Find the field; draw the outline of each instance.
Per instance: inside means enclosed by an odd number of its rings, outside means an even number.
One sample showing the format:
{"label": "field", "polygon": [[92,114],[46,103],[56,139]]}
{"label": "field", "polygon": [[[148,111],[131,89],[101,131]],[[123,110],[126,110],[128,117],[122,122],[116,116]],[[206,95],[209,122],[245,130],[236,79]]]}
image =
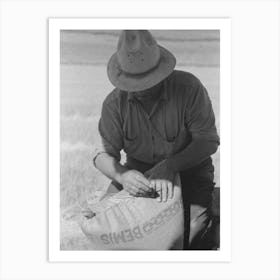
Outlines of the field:
{"label": "field", "polygon": [[[61,31],[61,114],[60,118],[61,126],[61,176],[60,189],[61,197],[60,201],[61,215],[61,250],[80,250],[89,249],[90,246],[75,222],[75,216],[80,210],[80,206],[96,202],[106,189],[110,181],[92,166],[93,153],[98,136],[97,126],[100,115],[101,104],[106,96],[111,90],[112,86],[106,76],[106,64],[111,55],[115,50],[118,38],[119,31]],[[177,59],[177,69],[184,70],[192,73],[198,77],[206,87],[211,98],[216,117],[216,123],[219,131],[219,106],[219,31],[152,31],[159,43],[174,53]],[[216,186],[219,187],[219,151],[213,156],[215,167]]]}

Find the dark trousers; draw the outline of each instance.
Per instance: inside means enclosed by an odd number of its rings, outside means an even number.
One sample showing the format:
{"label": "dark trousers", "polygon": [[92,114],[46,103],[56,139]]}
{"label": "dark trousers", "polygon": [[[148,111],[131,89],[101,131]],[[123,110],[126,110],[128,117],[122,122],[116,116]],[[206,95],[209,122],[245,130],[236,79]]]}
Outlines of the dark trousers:
{"label": "dark trousers", "polygon": [[196,250],[203,249],[201,240],[211,219],[211,212],[212,192],[214,188],[214,169],[211,158],[209,158],[193,168],[180,172],[181,183],[182,187],[182,195],[184,207],[184,225],[185,229],[184,236],[184,250]]}

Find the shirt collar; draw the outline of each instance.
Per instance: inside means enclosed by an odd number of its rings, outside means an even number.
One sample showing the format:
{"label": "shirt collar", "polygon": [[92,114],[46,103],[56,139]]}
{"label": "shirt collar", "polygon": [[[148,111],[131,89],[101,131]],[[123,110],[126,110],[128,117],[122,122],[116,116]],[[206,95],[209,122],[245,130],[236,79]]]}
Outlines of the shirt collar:
{"label": "shirt collar", "polygon": [[[168,99],[167,88],[166,84],[166,80],[164,80],[163,83],[161,93],[159,97],[159,100],[162,101],[167,101]],[[137,100],[136,99],[134,95],[133,92],[128,92],[128,100],[129,102]]]}

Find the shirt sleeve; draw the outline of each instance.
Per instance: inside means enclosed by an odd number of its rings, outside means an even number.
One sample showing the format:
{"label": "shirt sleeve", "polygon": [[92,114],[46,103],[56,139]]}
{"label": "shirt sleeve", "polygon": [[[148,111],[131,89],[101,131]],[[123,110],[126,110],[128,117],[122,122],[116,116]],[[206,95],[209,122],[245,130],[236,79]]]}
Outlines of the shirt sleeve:
{"label": "shirt sleeve", "polygon": [[186,112],[186,123],[192,135],[192,139],[202,139],[211,141],[215,141],[219,143],[220,140],[217,131],[215,123],[215,117],[210,99],[206,89],[199,80],[193,86],[191,95],[188,104]]}
{"label": "shirt sleeve", "polygon": [[101,117],[99,121],[98,128],[100,136],[99,140],[96,146],[93,159],[93,163],[95,164],[95,160],[99,154],[103,153],[107,153],[116,158],[119,162],[121,158],[120,152],[123,148],[123,135],[121,122],[120,115],[113,106],[104,102],[102,108]]}

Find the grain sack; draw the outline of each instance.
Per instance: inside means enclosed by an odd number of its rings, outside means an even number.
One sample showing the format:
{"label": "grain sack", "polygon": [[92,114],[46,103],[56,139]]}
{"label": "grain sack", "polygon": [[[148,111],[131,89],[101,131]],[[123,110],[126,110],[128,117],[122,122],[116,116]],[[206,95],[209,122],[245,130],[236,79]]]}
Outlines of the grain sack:
{"label": "grain sack", "polygon": [[174,186],[174,196],[166,202],[159,202],[154,198],[134,197],[124,190],[107,196],[98,203],[90,208],[96,215],[91,218],[82,217],[80,224],[81,228],[84,233],[91,241],[92,245],[92,249],[99,250],[159,250],[182,249],[183,241],[183,232],[184,228],[183,209],[179,176],[177,175]]}

